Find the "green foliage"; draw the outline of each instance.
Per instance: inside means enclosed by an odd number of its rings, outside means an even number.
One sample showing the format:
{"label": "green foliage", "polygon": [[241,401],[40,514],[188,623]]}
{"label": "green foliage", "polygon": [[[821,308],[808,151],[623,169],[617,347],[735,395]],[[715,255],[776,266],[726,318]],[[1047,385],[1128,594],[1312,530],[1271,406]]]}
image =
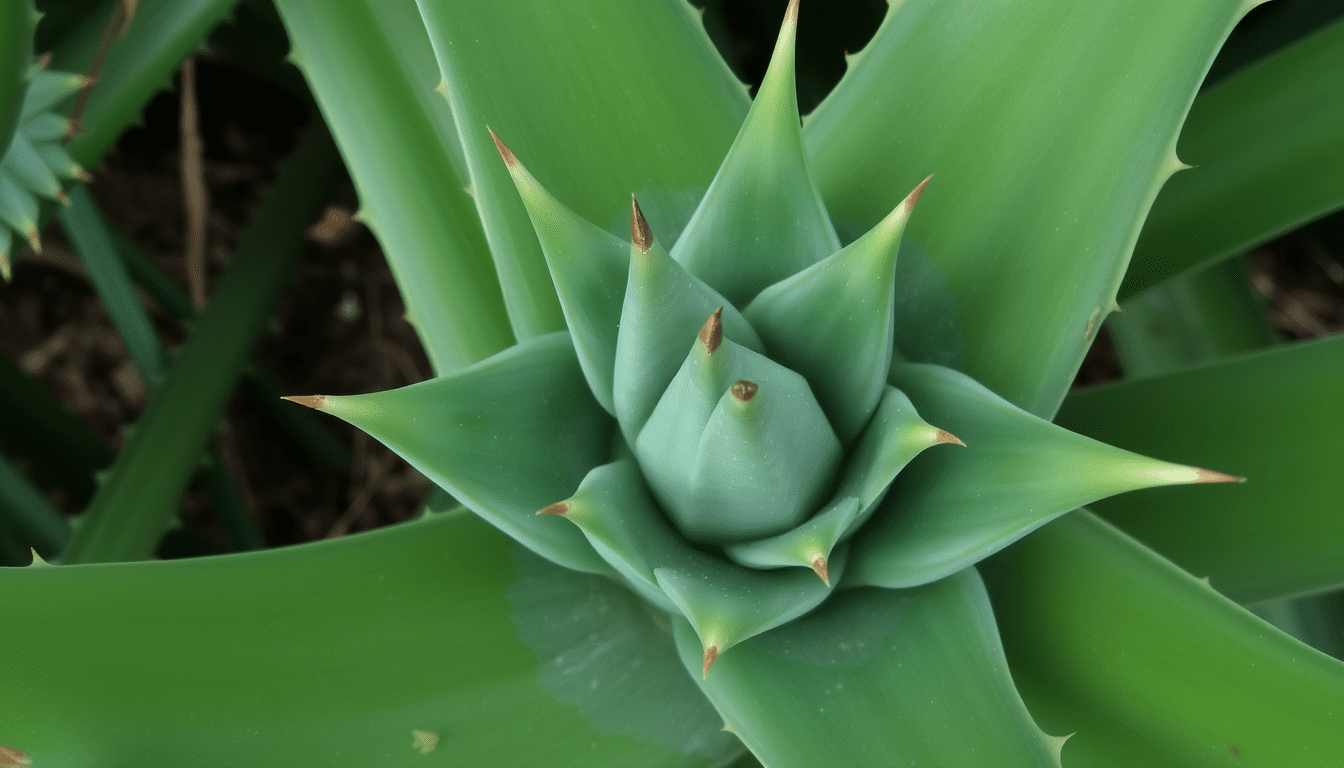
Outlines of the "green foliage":
{"label": "green foliage", "polygon": [[[852,765],[1058,766],[1319,764],[1344,750],[1344,664],[1298,644],[1214,590],[1246,602],[1339,588],[1337,380],[1344,350],[1335,338],[1220,360],[1222,353],[1268,342],[1261,308],[1227,285],[1194,278],[1175,286],[1174,341],[1135,328],[1131,372],[1177,369],[1064,397],[1075,369],[1110,311],[1135,242],[1164,243],[1182,265],[1218,259],[1339,205],[1328,173],[1248,217],[1257,179],[1286,179],[1313,162],[1334,162],[1341,126],[1326,98],[1336,24],[1194,95],[1219,45],[1247,8],[1219,1],[1129,4],[897,2],[837,87],[800,127],[794,75],[799,6],[791,2],[761,90],[750,103],[684,3],[593,0],[551,5],[353,0],[337,5],[278,0],[295,53],[351,172],[439,377],[385,393],[290,398],[354,423],[401,454],[467,508],[339,541],[233,557],[72,567],[71,562],[148,558],[291,257],[292,244],[323,198],[334,166],[320,133],[306,145],[258,216],[225,280],[56,567],[0,571],[0,605],[18,631],[0,644],[0,744],[37,764],[284,765],[725,765],[749,750],[765,766]],[[100,150],[223,3],[146,4],[157,10],[136,23],[165,34],[140,57],[124,49],[81,160]],[[68,533],[20,484],[0,498],[0,526],[57,550]],[[1174,150],[1187,110],[1189,146],[1216,172],[1173,188],[1142,237],[1146,211],[1180,163]],[[1186,463],[1247,475],[1250,483],[1128,494],[1096,505],[1105,517],[1210,581],[1202,583],[1079,506],[1134,489],[1241,479]],[[1216,130],[1292,113],[1300,140],[1269,142],[1244,164],[1245,137]],[[62,218],[85,253],[107,255],[112,239],[79,204]],[[151,369],[155,352],[129,312],[122,326]],[[1190,220],[1220,236],[1184,242]],[[1144,286],[1177,270],[1143,269]]]}

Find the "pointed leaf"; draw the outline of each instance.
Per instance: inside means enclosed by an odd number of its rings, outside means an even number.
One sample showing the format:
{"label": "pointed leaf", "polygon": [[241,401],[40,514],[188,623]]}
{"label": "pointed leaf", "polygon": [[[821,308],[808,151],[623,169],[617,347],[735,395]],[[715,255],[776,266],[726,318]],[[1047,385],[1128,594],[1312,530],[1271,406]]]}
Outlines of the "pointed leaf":
{"label": "pointed leaf", "polygon": [[722,307],[723,336],[756,352],[763,350],[759,337],[739,312],[726,299],[680,265],[654,240],[642,246],[631,245],[629,274],[617,341],[614,377],[614,400],[617,417],[627,441],[633,443],[661,397],[683,363],[687,349],[708,317]]}
{"label": "pointed leaf", "polygon": [[[850,590],[838,594],[810,615],[748,641],[723,658],[700,684],[733,733],[737,734],[761,762],[773,768],[808,768],[824,765],[903,767],[940,766],[999,768],[1006,766],[1059,766],[1059,740],[1045,735],[1032,721],[1009,675],[984,587],[972,568],[945,579],[911,590]],[[678,621],[676,635],[683,662],[692,675],[699,665],[699,650],[689,626]]]}
{"label": "pointed leaf", "polygon": [[[687,616],[700,635],[705,671],[718,655],[742,640],[791,620],[813,608],[828,596],[830,589],[810,573],[769,573],[743,568],[693,548],[669,526],[647,489],[636,465],[627,459],[593,469],[573,497],[546,508],[540,518],[561,515],[580,528],[596,550],[639,592],[664,609]],[[843,552],[832,566],[838,577],[844,566]]]}
{"label": "pointed leaf", "polygon": [[[25,630],[7,634],[0,660],[0,744],[26,751],[36,766],[81,764],[207,768],[239,766],[384,766],[581,765],[607,768],[717,766],[733,753],[678,661],[664,625],[633,597],[604,577],[574,574],[529,554],[471,514],[461,511],[340,539],[243,555],[96,566],[0,569],[0,597],[8,622]],[[416,731],[439,737],[429,753],[414,748]]]}
{"label": "pointed leaf", "polygon": [[12,174],[7,168],[0,166],[0,224],[7,225],[28,241],[29,246],[40,252],[40,241],[38,240],[37,217],[38,212],[37,201]]}
{"label": "pointed leaf", "polygon": [[1240,478],[1149,459],[1070,432],[1020,410],[966,376],[936,365],[896,364],[891,380],[917,402],[926,417],[949,427],[965,440],[967,448],[932,450],[907,466],[876,514],[858,537],[851,577],[854,583],[892,587],[912,586],[935,580],[983,559],[1054,518],[1091,501],[1121,492],[1166,484],[1232,481]]}
{"label": "pointed leaf", "polygon": [[1068,766],[1185,766],[1189,767],[1331,765],[1344,750],[1344,664],[1288,637],[1089,513],[1082,511],[1053,522],[987,562],[983,568],[1011,668],[1028,704],[1048,731],[1076,734],[1064,748]]}
{"label": "pointed leaf", "polygon": [[3,158],[6,170],[27,189],[33,193],[51,200],[57,200],[62,197],[61,186],[55,175],[47,165],[23,131],[18,131],[12,139],[8,152]]}
{"label": "pointed leaf", "polygon": [[884,497],[892,482],[906,465],[924,450],[941,443],[965,446],[961,441],[950,433],[928,424],[920,417],[907,395],[887,385],[876,412],[858,443],[847,455],[836,497],[853,496],[859,500],[859,509],[843,535],[848,536],[869,519]]}
{"label": "pointed leaf", "polygon": [[[521,338],[563,327],[563,316],[531,224],[486,131],[487,124],[503,137],[553,195],[584,218],[601,226],[622,220],[630,194],[674,196],[688,189],[701,190],[708,184],[747,108],[745,92],[715,53],[695,11],[684,3],[629,3],[622,0],[575,0],[560,4],[527,5],[421,0],[420,5],[461,139],[473,189],[516,334]],[[532,41],[581,41],[585,44],[536,44]]]}
{"label": "pointed leaf", "polygon": [[1344,400],[1340,396],[1340,382],[1344,380],[1344,337],[1334,337],[1252,353],[1165,376],[1082,390],[1070,396],[1060,414],[1061,425],[1135,451],[1160,451],[1182,460],[1214,466],[1248,477],[1246,485],[1224,488],[1156,490],[1097,504],[1097,512],[1198,576],[1208,576],[1214,588],[1240,601],[1248,602],[1344,587],[1344,522],[1339,503],[1344,494],[1338,457],[1344,454]]}
{"label": "pointed leaf", "polygon": [[796,0],[789,5],[765,78],[743,125],[704,198],[673,249],[675,258],[738,305],[745,305],[762,289],[799,271],[839,250],[840,244],[809,170],[802,140],[794,77],[794,55],[798,8]]}
{"label": "pointed leaf", "polygon": [[762,291],[742,312],[762,338],[772,358],[805,376],[843,443],[848,446],[864,428],[876,408],[885,387],[893,349],[896,258],[902,232],[927,179],[883,221],[858,240],[832,256]]}
{"label": "pointed leaf", "polygon": [[618,331],[629,271],[629,244],[581,218],[550,195],[496,136],[496,145],[503,157],[534,226],[585,376],[595,397],[608,413],[615,414],[612,395]]}
{"label": "pointed leaf", "polygon": [[897,322],[926,327],[944,317],[955,318],[962,354],[956,365],[1013,403],[1046,416],[1058,406],[1113,299],[1144,216],[1165,179],[1179,167],[1173,149],[1180,123],[1218,46],[1250,3],[1209,0],[1143,5],[1042,0],[1035,2],[956,2],[909,0],[891,4],[886,18],[864,51],[851,59],[849,72],[806,122],[805,139],[816,178],[834,220],[863,230],[886,214],[923,177],[936,172],[939,184],[929,191],[905,236],[922,244],[937,282],[947,285],[947,306],[916,306],[915,316],[898,315]]}
{"label": "pointed leaf", "polygon": [[837,499],[794,529],[773,537],[725,546],[725,553],[735,562],[748,567],[762,569],[796,566],[810,568],[817,572],[824,582],[829,583],[828,565],[831,553],[859,511],[859,500],[854,497],[843,497]]}
{"label": "pointed leaf", "polygon": [[1158,196],[1135,248],[1134,260],[1119,291],[1122,299],[1182,272],[1249,249],[1344,205],[1344,101],[1338,98],[1340,83],[1344,81],[1344,58],[1338,54],[1344,43],[1344,21],[1337,21],[1318,32],[1249,65],[1197,96],[1176,147],[1180,158],[1195,168],[1174,177]]}
{"label": "pointed leaf", "polygon": [[572,493],[588,470],[605,459],[610,449],[611,421],[589,393],[567,332],[532,339],[454,374],[398,389],[365,395],[319,397],[304,402],[357,426],[379,440],[483,518],[539,554],[563,566],[590,573],[611,572],[576,530],[536,516],[536,509]]}

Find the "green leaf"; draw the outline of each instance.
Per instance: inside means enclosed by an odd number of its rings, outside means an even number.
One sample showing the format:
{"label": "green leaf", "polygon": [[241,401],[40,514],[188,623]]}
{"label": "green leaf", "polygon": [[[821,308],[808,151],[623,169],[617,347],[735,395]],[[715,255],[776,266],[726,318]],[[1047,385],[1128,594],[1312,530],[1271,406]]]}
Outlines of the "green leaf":
{"label": "green leaf", "polygon": [[[701,643],[701,673],[708,674],[717,657],[739,642],[791,620],[817,606],[830,592],[830,587],[807,572],[769,573],[741,567],[695,549],[667,523],[648,491],[636,465],[627,459],[595,468],[572,497],[544,508],[541,517],[562,516],[583,531],[593,546],[640,594],[668,612],[685,616],[695,628]],[[837,578],[844,571],[844,551],[831,562]]]}
{"label": "green leaf", "polygon": [[715,53],[692,7],[681,2],[629,3],[622,0],[576,0],[557,5],[465,4],[440,0],[421,0],[420,4],[461,139],[478,208],[495,261],[514,331],[521,339],[564,327],[561,309],[528,216],[494,148],[487,124],[511,147],[552,195],[586,219],[599,225],[623,220],[630,194],[666,197],[706,187],[747,109],[746,93]]}
{"label": "green leaf", "polygon": [[360,196],[363,219],[378,236],[408,308],[407,312],[437,372],[445,374],[489,356],[512,343],[497,279],[475,211],[455,171],[452,146],[458,142],[448,106],[431,90],[437,77],[430,45],[412,0],[364,0],[318,5],[290,0],[276,3],[294,46],[293,57],[304,72],[349,167]]}
{"label": "green leaf", "polygon": [[576,529],[534,515],[539,508],[571,494],[591,468],[606,460],[611,448],[612,421],[589,393],[567,332],[531,339],[457,373],[389,391],[362,395],[303,398],[299,401],[351,423],[382,442],[480,516],[537,553],[565,567],[589,573],[612,573]]}
{"label": "green leaf", "polygon": [[[1078,5],[1070,0],[974,2],[910,1],[894,4],[866,50],[851,58],[848,74],[806,122],[804,137],[826,205],[842,231],[862,231],[888,213],[920,179],[935,172],[939,182],[928,191],[905,236],[922,244],[951,292],[947,313],[959,319],[965,359],[958,366],[1010,401],[1038,415],[1055,410],[1113,299],[1143,218],[1163,181],[1178,167],[1173,150],[1178,128],[1212,56],[1244,8],[1226,0]],[[920,307],[924,315],[898,316],[897,323],[932,324],[944,308]]]}
{"label": "green leaf", "polygon": [[[763,348],[758,335],[737,309],[716,291],[683,267],[658,243],[650,237],[631,244],[629,272],[617,339],[613,397],[617,417],[627,441],[633,443],[685,359],[685,352],[709,317],[722,309],[723,336],[759,354]],[[635,221],[643,220],[636,207]]]}
{"label": "green leaf", "polygon": [[[762,763],[773,768],[810,768],[823,765],[870,766],[957,766],[962,767],[1059,766],[1060,739],[1052,739],[1035,726],[1010,679],[984,587],[972,568],[945,579],[911,590],[851,590],[840,593],[810,615],[748,641],[723,658],[700,684],[733,733],[737,734]],[[695,636],[685,622],[678,622],[676,636],[683,663],[693,675],[700,661]]]}
{"label": "green leaf", "polygon": [[25,91],[28,84],[27,76],[32,56],[34,17],[34,8],[32,0],[15,1],[0,5],[0,158],[2,158],[19,119]]}
{"label": "green leaf", "polygon": [[798,8],[796,0],[789,6],[763,82],[742,126],[709,188],[672,251],[676,260],[741,307],[767,286],[791,276],[839,250],[840,243],[810,172],[800,130],[794,73],[794,55]]}
{"label": "green leaf", "polygon": [[773,537],[729,545],[725,547],[725,553],[735,562],[751,568],[766,569],[792,566],[811,568],[829,585],[828,565],[832,552],[860,510],[859,499],[849,496],[836,499],[796,528]]}
{"label": "green leaf", "polygon": [[1065,764],[1082,768],[1130,768],[1134,766],[1329,766],[1344,752],[1344,665],[1284,635],[1093,516],[1081,511],[1048,525],[987,562],[983,568],[1012,672],[1032,711],[1048,731],[1075,734],[1064,749]]}
{"label": "green leaf", "polygon": [[[719,763],[734,748],[717,737],[671,647],[665,625],[604,578],[572,574],[522,551],[474,516],[460,512],[337,540],[244,555],[100,566],[0,569],[0,601],[10,622],[0,661],[0,744],[26,751],[37,766],[92,764],[206,768],[243,765],[303,768],[335,765],[420,766],[706,766]],[[439,737],[432,751],[416,750],[416,730]],[[606,633],[602,644],[586,639],[600,627]]]}
{"label": "green leaf", "polygon": [[12,533],[20,546],[36,548],[49,557],[59,554],[71,537],[70,527],[60,512],[54,508],[41,491],[33,486],[4,456],[0,454],[0,527]]}
{"label": "green leaf", "polygon": [[1245,476],[1249,482],[1234,487],[1154,490],[1097,504],[1097,512],[1198,576],[1208,576],[1215,588],[1239,601],[1250,602],[1344,586],[1344,520],[1338,512],[1341,495],[1339,457],[1344,454],[1344,403],[1339,396],[1339,382],[1344,380],[1344,337],[1338,336],[1244,355],[1170,375],[1082,390],[1070,396],[1060,414],[1060,423],[1088,435],[1135,451],[1160,450],[1176,459],[1214,466]]}
{"label": "green leaf", "polygon": [[925,453],[906,467],[879,509],[857,538],[850,576],[851,584],[906,588],[930,582],[972,565],[1054,518],[1091,501],[1122,492],[1164,484],[1220,482],[1238,479],[1215,472],[1156,461],[1070,432],[1020,410],[965,375],[937,366],[899,363],[892,368],[892,382],[918,403],[924,417],[949,428],[965,441],[966,448],[945,448]]}
{"label": "green leaf", "polygon": [[1244,68],[1204,92],[1195,100],[1177,146],[1181,159],[1195,168],[1177,175],[1158,196],[1135,249],[1134,260],[1119,293],[1124,298],[1178,274],[1249,249],[1344,206],[1344,101],[1338,96],[1344,78],[1344,58],[1338,54],[1344,43],[1344,21],[1337,21],[1322,30]]}
{"label": "green leaf", "polygon": [[883,394],[893,352],[896,260],[901,234],[923,187],[923,183],[877,226],[843,250],[765,289],[742,312],[761,336],[772,358],[805,376],[844,445],[850,445],[868,423]]}
{"label": "green leaf", "polygon": [[607,412],[616,415],[613,400],[613,383],[618,333],[629,271],[629,244],[582,218],[560,203],[544,189],[496,136],[496,145],[509,170],[536,232],[585,376],[595,397]]}

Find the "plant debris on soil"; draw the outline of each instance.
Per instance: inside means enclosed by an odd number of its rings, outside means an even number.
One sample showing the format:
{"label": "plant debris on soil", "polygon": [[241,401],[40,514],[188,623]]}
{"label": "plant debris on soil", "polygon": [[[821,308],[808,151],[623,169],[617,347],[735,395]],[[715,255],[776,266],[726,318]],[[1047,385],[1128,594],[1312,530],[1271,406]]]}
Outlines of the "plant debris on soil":
{"label": "plant debris on soil", "polygon": [[[254,360],[277,376],[288,394],[341,394],[376,391],[424,380],[432,374],[375,238],[351,216],[358,205],[348,180],[336,191],[322,221],[315,223],[301,268],[257,350]],[[16,262],[13,283],[0,288],[0,347],[115,448],[145,408],[147,389],[58,225],[46,227],[43,254],[24,253]],[[270,547],[337,536],[409,519],[430,490],[430,483],[386,448],[340,421],[313,414],[350,449],[351,461],[346,469],[313,468],[252,404],[235,397],[216,445]],[[220,270],[302,124],[313,118],[301,97],[230,64],[202,56],[197,63],[197,87],[204,146],[202,173],[208,195],[205,247],[208,288]],[[127,132],[95,169],[91,190],[105,216],[149,252],[163,268],[185,284],[187,225],[183,195],[178,93],[160,93],[146,110],[144,124]],[[1266,299],[1270,318],[1286,339],[1302,339],[1344,331],[1344,244],[1332,235],[1344,231],[1344,217],[1338,214],[1313,228],[1278,239],[1250,254],[1253,286]],[[193,485],[180,507],[187,541],[163,548],[165,556],[235,549],[203,490]],[[1103,332],[1077,375],[1081,385],[1119,378],[1120,363]],[[173,348],[186,337],[182,325],[147,295],[143,296],[165,346]],[[73,515],[80,510],[57,490],[47,489],[53,501]]]}

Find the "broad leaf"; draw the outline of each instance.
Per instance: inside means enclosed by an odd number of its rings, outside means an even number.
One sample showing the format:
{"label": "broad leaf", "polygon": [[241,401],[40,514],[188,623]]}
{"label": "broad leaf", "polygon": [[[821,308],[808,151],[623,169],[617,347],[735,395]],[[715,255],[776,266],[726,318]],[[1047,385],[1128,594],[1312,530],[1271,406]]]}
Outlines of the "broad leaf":
{"label": "broad leaf", "polygon": [[1293,640],[1089,514],[1081,511],[1048,525],[982,565],[1014,677],[1033,713],[1048,731],[1075,734],[1064,748],[1064,763],[1072,768],[1275,766],[1330,766],[1344,750],[1344,664]]}
{"label": "broad leaf", "polygon": [[[910,0],[894,4],[868,47],[850,60],[850,71],[807,121],[804,135],[823,197],[839,228],[862,231],[885,215],[926,175],[937,174],[906,234],[923,245],[950,292],[950,314],[959,319],[964,355],[958,366],[1010,401],[1037,414],[1050,414],[1061,400],[1099,324],[1110,309],[1141,222],[1163,181],[1179,166],[1172,150],[1179,126],[1210,59],[1244,8],[1227,0],[1195,0],[1177,3],[1108,3]],[[930,324],[934,315],[897,317],[897,323]]]}
{"label": "broad leaf", "polygon": [[1098,503],[1096,511],[1198,576],[1208,576],[1214,588],[1244,603],[1344,586],[1344,518],[1339,511],[1344,489],[1339,457],[1344,454],[1344,404],[1339,385],[1344,379],[1344,336],[1261,351],[1170,375],[1082,390],[1069,397],[1060,413],[1060,422],[1087,435],[1136,451],[1161,450],[1172,458],[1214,466],[1245,476],[1249,482],[1235,487],[1155,490]]}
{"label": "broad leaf", "polygon": [[[331,766],[710,766],[734,752],[677,661],[665,625],[609,580],[561,570],[518,548],[472,515],[461,511],[358,536],[247,555],[102,566],[0,569],[0,602],[10,617],[22,617],[21,630],[6,632],[0,656],[0,744],[26,752],[36,766],[87,765],[204,768],[245,765],[325,768]],[[587,639],[598,630],[606,632],[602,644]]]}
{"label": "broad leaf", "polygon": [[[809,768],[825,765],[864,766],[956,766],[960,768],[1057,767],[1060,741],[1044,734],[1035,726],[1010,679],[984,587],[973,568],[915,590],[851,590],[840,593],[808,616],[741,644],[723,658],[699,684],[726,722],[763,764],[775,768]],[[699,647],[688,624],[678,621],[676,635],[683,662],[692,673],[699,668]]]}

